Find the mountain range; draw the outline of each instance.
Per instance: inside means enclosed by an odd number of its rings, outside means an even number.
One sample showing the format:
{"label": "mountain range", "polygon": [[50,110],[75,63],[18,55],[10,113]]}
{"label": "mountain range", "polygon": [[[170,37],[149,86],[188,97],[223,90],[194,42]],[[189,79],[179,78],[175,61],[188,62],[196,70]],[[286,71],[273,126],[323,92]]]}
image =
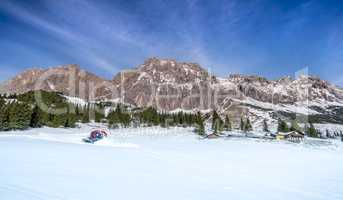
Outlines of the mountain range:
{"label": "mountain range", "polygon": [[202,111],[207,112],[213,109],[217,110],[222,114],[229,114],[234,120],[238,120],[242,116],[248,116],[256,123],[262,123],[263,119],[272,120],[279,118],[297,118],[302,119],[309,118],[318,123],[334,123],[343,124],[343,89],[317,77],[305,75],[300,75],[296,78],[286,77],[276,80],[269,80],[263,77],[237,74],[233,74],[224,78],[213,75],[196,63],[179,62],[169,59],[150,58],[136,68],[125,70],[117,74],[110,81],[82,69],[77,65],[68,65],[53,67],[46,69],[34,68],[23,72],[2,84],[0,88],[1,93],[13,94],[37,90],[55,91],[60,92],[67,96],[77,97],[86,101],[104,101],[119,102],[138,107],[154,106],[160,110],[173,112],[178,110],[189,111]]}

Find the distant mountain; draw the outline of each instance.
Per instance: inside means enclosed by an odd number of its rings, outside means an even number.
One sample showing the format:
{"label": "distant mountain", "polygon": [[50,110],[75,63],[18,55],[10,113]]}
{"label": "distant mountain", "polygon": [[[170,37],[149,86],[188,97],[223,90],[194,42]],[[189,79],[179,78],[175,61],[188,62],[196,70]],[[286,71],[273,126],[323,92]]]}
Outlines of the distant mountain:
{"label": "distant mountain", "polygon": [[[190,63],[179,63],[174,60],[161,60],[156,58],[152,58],[147,60],[133,71],[123,72],[116,75],[113,79],[113,83],[119,88],[121,88],[119,92],[123,97],[125,102],[138,106],[143,107],[152,105],[157,107],[162,110],[172,110],[180,108],[185,109],[202,108],[200,104],[200,98],[188,98],[193,94],[200,95],[200,88],[203,88],[203,94],[207,93],[206,85],[210,78],[208,72],[200,67],[198,64]],[[122,94],[121,90],[125,90]]]}
{"label": "distant mountain", "polygon": [[237,121],[242,116],[248,116],[256,123],[262,123],[263,119],[275,120],[279,117],[283,118],[308,117],[317,122],[343,123],[343,90],[335,85],[315,77],[307,76],[300,76],[295,79],[287,77],[276,80],[268,80],[264,77],[240,75],[231,75],[226,78],[219,78],[210,74],[198,64],[181,62],[170,59],[151,58],[136,68],[123,71],[114,76],[113,80],[107,80],[81,69],[76,65],[70,65],[55,67],[48,69],[34,69],[26,71],[7,81],[1,88],[4,93],[22,93],[34,90],[58,91],[68,96],[73,96],[88,100],[116,101],[139,107],[155,106],[162,111],[185,110],[189,111],[217,109],[222,114],[228,114]]}
{"label": "distant mountain", "polygon": [[7,93],[11,94],[15,93],[19,94],[28,92],[29,91],[40,90],[51,91],[55,91],[64,93],[65,95],[76,96],[84,99],[88,99],[108,95],[110,91],[107,91],[104,86],[96,89],[93,96],[88,94],[93,90],[92,86],[97,85],[105,85],[110,82],[84,70],[80,69],[78,65],[73,64],[71,65],[67,65],[54,67],[47,69],[42,69],[36,68],[24,71],[24,72],[5,82],[1,87],[2,93]]}

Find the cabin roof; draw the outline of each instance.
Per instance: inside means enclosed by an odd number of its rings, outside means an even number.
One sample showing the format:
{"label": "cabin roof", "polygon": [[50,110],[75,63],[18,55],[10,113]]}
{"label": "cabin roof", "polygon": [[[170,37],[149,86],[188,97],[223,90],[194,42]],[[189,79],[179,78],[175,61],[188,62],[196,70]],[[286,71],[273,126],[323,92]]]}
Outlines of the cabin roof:
{"label": "cabin roof", "polygon": [[304,136],[304,134],[302,133],[300,133],[296,131],[293,131],[289,132],[278,132],[277,135],[287,136],[291,136],[289,135],[294,136]]}

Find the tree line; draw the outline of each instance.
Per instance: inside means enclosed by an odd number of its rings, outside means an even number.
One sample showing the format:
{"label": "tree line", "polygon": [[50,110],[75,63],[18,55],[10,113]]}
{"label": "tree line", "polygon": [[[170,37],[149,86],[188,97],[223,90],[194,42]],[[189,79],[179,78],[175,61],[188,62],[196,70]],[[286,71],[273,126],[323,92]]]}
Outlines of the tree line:
{"label": "tree line", "polygon": [[23,130],[29,128],[38,128],[44,126],[57,128],[58,127],[64,127],[71,128],[76,126],[76,123],[88,123],[92,121],[107,123],[110,129],[111,128],[135,126],[159,126],[163,127],[176,126],[188,127],[193,126],[198,123],[199,115],[190,113],[182,112],[175,113],[159,112],[154,108],[150,107],[145,109],[129,109],[126,105],[119,104],[111,111],[105,117],[105,108],[113,105],[110,103],[98,103],[82,105],[77,105],[70,103],[68,103],[61,93],[53,92],[40,91],[41,97],[41,101],[45,104],[49,106],[49,110],[58,109],[66,109],[63,114],[55,114],[52,112],[43,111],[36,102],[34,92],[29,92],[24,94],[4,96],[0,96],[0,131],[19,130]]}
{"label": "tree line", "polygon": [[119,103],[114,110],[109,113],[106,119],[110,128],[125,127],[134,126],[132,127],[149,126],[162,126],[160,127],[178,126],[187,127],[192,126],[197,123],[197,119],[198,115],[196,114],[183,112],[181,111],[176,113],[160,112],[154,108],[150,107],[143,109],[133,110],[129,110]]}
{"label": "tree line", "polygon": [[[77,122],[87,123],[90,122],[90,113],[95,113],[95,121],[100,122],[104,117],[103,112],[99,112],[99,106],[90,106],[90,104],[84,106],[76,105],[66,102],[66,99],[59,94],[61,93],[41,91],[41,100],[44,104],[49,105],[48,111],[43,111],[38,105],[35,100],[34,92],[30,92],[18,95],[0,96],[0,131],[19,130],[23,130],[29,128],[38,128],[44,126],[57,128],[58,127],[64,127],[71,128],[75,127]],[[62,114],[55,114],[51,111],[54,109],[66,109]],[[96,108],[98,112],[94,112]]]}
{"label": "tree line", "polygon": [[[105,116],[105,108],[114,106],[110,103],[102,103],[79,105],[68,103],[61,93],[41,91],[40,93],[42,102],[49,106],[49,109],[66,109],[63,114],[54,114],[50,112],[43,111],[37,104],[35,99],[34,92],[30,92],[18,95],[0,96],[0,131],[19,130],[30,128],[38,128],[43,126],[54,127],[64,127],[71,128],[76,126],[76,123],[88,123],[92,121],[107,123],[109,128],[128,127],[155,126],[168,127],[172,126],[191,127],[195,127],[194,131],[200,135],[205,135],[205,123],[211,119],[211,129],[215,134],[219,134],[225,131],[233,131],[233,124],[228,114],[222,118],[215,109],[209,114],[203,116],[201,112],[193,113],[181,112],[174,113],[157,111],[154,107],[149,107],[144,109],[138,108],[131,108],[122,104],[117,104],[116,107],[108,112],[107,116]],[[330,133],[327,129],[324,135],[320,130],[316,129],[311,121],[301,128],[295,119],[291,121],[290,126],[283,120],[279,117],[277,131],[284,132],[294,131],[308,135],[310,137],[324,137],[329,138],[341,136],[343,141],[343,136],[342,132],[336,132]],[[241,117],[239,127],[242,132],[247,133],[253,130],[249,117]],[[266,118],[263,121],[263,132],[270,132]]]}
{"label": "tree line", "polygon": [[[29,92],[24,94],[5,96],[0,96],[0,131],[19,130],[23,130],[29,128],[37,128],[45,126],[54,128],[61,127],[71,128],[76,126],[76,123],[88,123],[92,121],[107,123],[109,128],[128,127],[154,126],[169,127],[173,126],[190,127],[195,127],[195,132],[201,135],[205,135],[205,121],[211,116],[204,116],[199,112],[195,113],[179,112],[175,113],[165,112],[161,112],[152,107],[141,109],[137,108],[133,109],[121,104],[119,104],[105,116],[105,107],[112,106],[105,103],[79,105],[75,105],[67,102],[61,93],[53,92],[40,91],[41,101],[48,105],[50,110],[55,109],[67,109],[63,114],[56,114],[42,110],[36,102],[34,92]],[[212,115],[212,129],[215,133],[219,133],[224,130],[228,131],[232,129],[231,121],[227,115],[223,121],[217,112],[213,110]],[[251,130],[251,125],[249,119],[244,124],[244,130]]]}

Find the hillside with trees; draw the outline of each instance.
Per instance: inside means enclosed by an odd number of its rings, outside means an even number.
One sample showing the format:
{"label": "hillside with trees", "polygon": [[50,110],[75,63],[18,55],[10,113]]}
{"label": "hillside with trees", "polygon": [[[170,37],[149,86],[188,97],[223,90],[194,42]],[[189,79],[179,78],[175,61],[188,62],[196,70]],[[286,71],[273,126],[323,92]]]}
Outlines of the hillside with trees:
{"label": "hillside with trees", "polygon": [[[238,126],[240,131],[246,135],[254,129],[248,116],[242,116],[239,124],[233,124],[228,114],[224,115],[215,110],[209,113],[203,114],[200,112],[194,113],[179,111],[181,112],[163,112],[159,111],[153,107],[141,108],[133,108],[125,104],[117,104],[109,102],[88,103],[78,104],[70,102],[61,93],[55,92],[40,91],[38,94],[40,105],[36,102],[37,93],[31,92],[18,95],[0,96],[0,131],[21,130],[32,128],[39,128],[44,126],[56,128],[60,127],[71,128],[76,127],[78,123],[83,123],[96,122],[106,124],[112,129],[118,128],[159,126],[165,128],[178,126],[179,127],[193,127],[195,132],[201,136],[206,136],[206,124],[210,124],[210,128],[214,134],[219,134],[232,131]],[[293,131],[305,134],[311,137],[330,137],[340,135],[339,133],[322,133],[314,127],[312,120],[305,124],[303,128],[299,126],[298,122],[294,119],[288,123],[280,118],[278,118],[277,132],[286,132]],[[262,123],[262,131],[268,134],[270,131],[266,118]]]}

